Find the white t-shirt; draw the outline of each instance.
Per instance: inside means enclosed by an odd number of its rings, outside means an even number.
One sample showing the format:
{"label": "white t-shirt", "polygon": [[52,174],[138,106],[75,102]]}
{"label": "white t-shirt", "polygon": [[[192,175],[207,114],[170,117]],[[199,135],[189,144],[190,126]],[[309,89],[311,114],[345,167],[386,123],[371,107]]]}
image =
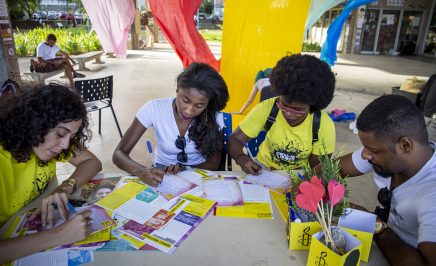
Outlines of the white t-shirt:
{"label": "white t-shirt", "polygon": [[40,43],[37,47],[37,57],[41,57],[45,60],[49,60],[57,58],[56,57],[57,52],[61,50],[60,49],[56,44],[51,47],[44,42],[42,43]]}
{"label": "white t-shirt", "polygon": [[[389,216],[388,226],[404,241],[410,245],[415,247],[422,242],[436,242],[436,153],[435,151],[429,161],[422,167],[420,171],[408,180],[393,190],[391,201],[391,208]],[[362,159],[361,154],[364,148],[362,147],[352,154],[353,163],[358,170],[362,173],[368,173],[373,171],[372,165],[366,160]],[[374,173],[374,181],[379,188],[390,187],[391,179],[382,177]],[[431,144],[433,148],[435,144]]]}
{"label": "white t-shirt", "polygon": [[[178,163],[177,154],[182,151],[175,146],[175,142],[180,133],[176,123],[173,111],[172,104],[175,99],[173,96],[169,98],[155,99],[150,101],[143,105],[136,115],[136,117],[145,128],[153,128],[156,136],[157,142],[155,150],[155,162],[164,165],[174,165]],[[186,144],[185,151],[188,156],[188,161],[184,164],[191,165],[197,165],[204,162],[205,158],[200,154],[196,148],[195,142],[190,139],[188,135],[189,131],[189,127],[185,135]],[[216,118],[220,131],[224,126],[223,113],[218,112]]]}
{"label": "white t-shirt", "polygon": [[271,85],[270,82],[269,78],[261,78],[263,79],[259,79],[255,84],[256,89],[257,88],[260,93],[263,88]]}

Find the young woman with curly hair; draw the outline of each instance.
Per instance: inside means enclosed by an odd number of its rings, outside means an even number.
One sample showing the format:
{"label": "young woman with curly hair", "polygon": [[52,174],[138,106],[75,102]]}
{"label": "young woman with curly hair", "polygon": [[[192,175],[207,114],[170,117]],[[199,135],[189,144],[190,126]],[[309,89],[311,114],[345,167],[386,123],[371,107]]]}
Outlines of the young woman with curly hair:
{"label": "young woman with curly hair", "polygon": [[[276,105],[279,111],[273,124],[266,134],[265,141],[260,145],[258,154],[256,158],[258,162],[268,168],[279,169],[297,169],[302,167],[304,163],[309,162],[312,167],[318,163],[318,155],[325,153],[331,154],[334,150],[336,138],[334,123],[325,111],[320,111],[320,125],[318,133],[318,141],[312,143],[312,128],[315,111],[319,111],[327,107],[332,100],[335,86],[335,78],[329,66],[314,56],[297,54],[280,59],[270,74],[271,90],[279,96],[261,102],[248,114],[229,138],[229,146],[230,154],[246,173],[258,174],[262,167],[243,152],[244,143],[255,137],[263,130],[272,108]],[[326,151],[324,151],[323,145],[325,145]]]}
{"label": "young woman with curly hair", "polygon": [[[115,150],[113,157],[113,161],[119,168],[139,177],[150,186],[157,186],[163,177],[164,173],[177,173],[186,166],[190,166],[205,169],[216,170],[219,165],[222,142],[223,117],[220,112],[225,106],[229,98],[226,84],[220,75],[211,67],[203,63],[193,63],[177,77],[177,84],[176,97],[151,100],[140,109],[132,123]],[[149,168],[133,160],[129,155],[131,151],[145,132],[150,126],[154,130],[157,141],[155,153],[156,168]]]}
{"label": "young woman with curly hair", "polygon": [[[63,218],[68,218],[67,195],[84,184],[101,170],[101,162],[89,151],[84,146],[90,135],[88,128],[87,110],[81,100],[80,96],[62,85],[51,84],[44,86],[22,91],[21,95],[9,97],[0,104],[0,226],[4,225],[6,221],[20,209],[28,204],[44,192],[47,186],[56,175],[56,162],[62,161],[72,163],[76,168],[73,174],[46,197],[42,200],[37,210],[29,217],[29,221],[41,215],[42,225],[50,229],[54,222],[54,213],[57,209]],[[72,243],[86,238],[89,234],[90,229],[88,222],[90,211],[75,216],[60,226],[36,234],[0,241],[0,264],[53,247]]]}

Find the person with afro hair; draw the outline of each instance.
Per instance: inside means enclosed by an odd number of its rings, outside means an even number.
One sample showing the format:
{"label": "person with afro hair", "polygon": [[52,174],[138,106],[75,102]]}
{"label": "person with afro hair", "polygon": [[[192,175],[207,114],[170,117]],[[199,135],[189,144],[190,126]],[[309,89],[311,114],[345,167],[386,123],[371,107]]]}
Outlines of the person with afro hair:
{"label": "person with afro hair", "polygon": [[[229,153],[242,170],[250,174],[259,174],[262,166],[271,169],[298,169],[308,162],[312,168],[319,163],[318,155],[325,154],[330,154],[334,151],[336,138],[335,127],[333,122],[326,112],[321,110],[327,107],[332,100],[335,86],[335,78],[330,68],[326,63],[311,55],[294,54],[296,55],[287,56],[279,60],[270,75],[271,90],[279,96],[261,102],[244,118],[229,139]],[[274,105],[278,107],[279,111],[273,124],[267,132],[265,139],[261,144],[255,161],[243,152],[244,143],[254,138],[263,130]],[[320,113],[320,123],[317,142],[312,143],[312,128],[315,111]]]}

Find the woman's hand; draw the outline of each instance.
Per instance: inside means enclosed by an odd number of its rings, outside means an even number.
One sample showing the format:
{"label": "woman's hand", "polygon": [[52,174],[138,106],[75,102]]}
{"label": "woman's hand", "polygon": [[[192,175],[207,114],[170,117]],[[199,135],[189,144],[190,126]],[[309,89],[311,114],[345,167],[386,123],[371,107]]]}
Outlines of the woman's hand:
{"label": "woman's hand", "polygon": [[91,225],[93,221],[90,217],[92,214],[92,210],[87,210],[80,213],[75,216],[58,227],[57,227],[52,230],[56,230],[56,234],[62,239],[63,245],[72,243],[86,239],[90,235],[91,231]]}
{"label": "woman's hand", "polygon": [[68,202],[67,194],[69,187],[61,185],[54,190],[49,196],[43,199],[40,206],[36,210],[29,218],[29,220],[33,220],[35,218],[39,215],[41,215],[41,221],[43,226],[53,226],[55,217],[55,211],[58,210],[62,218],[66,220],[69,216],[69,210],[67,206]]}
{"label": "woman's hand", "polygon": [[169,165],[164,167],[163,170],[165,174],[170,174],[175,175],[182,171],[186,169],[186,167],[178,164],[174,165]]}
{"label": "woman's hand", "polygon": [[162,169],[156,168],[150,168],[142,167],[137,171],[135,171],[135,175],[139,177],[142,181],[151,186],[156,187],[160,184],[162,180],[164,175],[164,171]]}
{"label": "woman's hand", "polygon": [[259,175],[261,173],[262,169],[263,168],[247,155],[244,155],[240,157],[236,163],[241,167],[243,171],[249,174],[255,175]]}

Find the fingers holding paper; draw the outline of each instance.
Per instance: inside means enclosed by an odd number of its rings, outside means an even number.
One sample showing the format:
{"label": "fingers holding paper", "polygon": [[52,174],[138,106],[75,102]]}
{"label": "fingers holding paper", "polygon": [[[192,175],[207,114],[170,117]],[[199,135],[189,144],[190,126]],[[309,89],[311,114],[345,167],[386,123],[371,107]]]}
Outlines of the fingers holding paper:
{"label": "fingers holding paper", "polygon": [[91,226],[93,221],[90,216],[92,215],[92,210],[87,210],[80,213],[75,216],[71,219],[66,221],[65,223],[58,227],[53,230],[59,230],[65,243],[72,243],[83,240],[89,236],[91,232]]}
{"label": "fingers holding paper", "polygon": [[169,165],[164,167],[163,170],[165,174],[175,175],[179,173],[180,171],[184,170],[184,166],[177,164],[175,165]]}
{"label": "fingers holding paper", "polygon": [[41,221],[43,226],[50,225],[48,226],[53,226],[55,218],[55,212],[59,212],[61,218],[66,219],[69,217],[69,211],[67,206],[68,202],[66,193],[63,190],[57,189],[47,197],[42,200],[41,204],[33,214],[29,218],[29,220],[33,220],[35,218],[39,215],[41,215]]}

